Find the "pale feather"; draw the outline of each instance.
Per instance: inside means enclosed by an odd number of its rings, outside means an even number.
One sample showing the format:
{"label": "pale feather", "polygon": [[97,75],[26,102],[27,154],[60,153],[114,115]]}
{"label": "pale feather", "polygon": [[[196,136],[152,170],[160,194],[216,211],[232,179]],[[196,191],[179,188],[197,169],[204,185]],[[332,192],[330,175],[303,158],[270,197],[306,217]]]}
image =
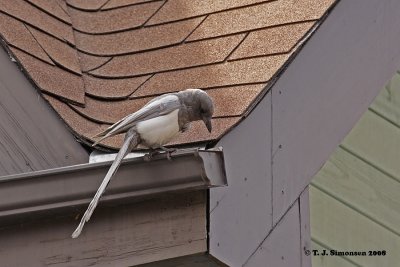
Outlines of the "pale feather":
{"label": "pale feather", "polygon": [[178,120],[178,116],[179,110],[177,109],[166,115],[139,122],[136,126],[137,131],[141,138],[142,142],[151,147],[156,148],[162,146],[170,141],[178,134],[180,130]]}
{"label": "pale feather", "polygon": [[82,217],[80,222],[78,226],[72,235],[72,238],[77,238],[80,234],[86,221],[89,221],[92,214],[105,190],[107,186],[119,167],[123,158],[129,153],[132,148],[137,146],[139,140],[136,132],[132,129],[126,133],[124,142],[110,168],[97,191],[94,197],[90,203],[86,211]]}

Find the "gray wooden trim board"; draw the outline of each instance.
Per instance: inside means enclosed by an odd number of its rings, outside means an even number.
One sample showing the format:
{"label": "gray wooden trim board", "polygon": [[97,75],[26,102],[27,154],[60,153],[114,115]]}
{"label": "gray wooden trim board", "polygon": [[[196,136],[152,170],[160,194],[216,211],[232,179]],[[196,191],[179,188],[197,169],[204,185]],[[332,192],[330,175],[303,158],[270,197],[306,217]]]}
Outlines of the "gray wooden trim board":
{"label": "gray wooden trim board", "polygon": [[[267,266],[276,267],[302,266],[307,267],[312,265],[305,261],[304,262],[308,265],[303,265],[303,261],[302,254],[303,255],[301,229],[301,216],[300,212],[302,211],[300,197],[289,209],[287,212],[277,224],[275,228],[269,233],[258,247],[257,249],[246,262],[242,267],[263,267]],[[309,196],[306,192],[305,197]]]}
{"label": "gray wooden trim board", "polygon": [[224,147],[225,164],[229,187],[210,189],[210,254],[230,266],[242,266],[263,240],[272,228],[271,175],[271,153],[270,149],[271,125],[270,115],[271,101],[269,93],[251,114],[228,134],[222,138],[218,145]]}
{"label": "gray wooden trim board", "polygon": [[312,262],[311,261],[311,256],[310,252],[312,248],[311,245],[310,221],[309,189],[308,186],[302,193],[298,199],[300,222],[300,246],[301,262],[301,266],[304,267],[311,266]]}
{"label": "gray wooden trim board", "polygon": [[46,102],[41,95],[32,85],[18,68],[11,60],[6,52],[0,47],[0,90],[1,94],[0,101],[0,176],[46,169],[72,165],[88,162],[88,154],[85,150],[75,139],[64,123]]}
{"label": "gray wooden trim board", "polygon": [[313,35],[277,82],[272,88],[273,119],[272,123],[273,137],[272,151],[276,151],[273,157],[273,214],[274,222],[278,221],[292,203],[298,198],[299,194],[321,167],[335,148],[351,129],[387,81],[398,68],[400,64],[400,27],[400,17],[398,13],[400,2],[396,0],[384,1],[378,0],[364,1],[342,0],[336,6],[331,13]]}
{"label": "gray wooden trim board", "polygon": [[30,266],[55,266],[60,267],[75,266],[79,267],[92,266],[100,267],[105,266],[132,266],[166,259],[207,252],[206,211],[206,195],[204,191],[195,192],[173,195],[135,203],[119,205],[118,207],[101,205],[97,208],[91,220],[86,226],[81,236],[76,239],[71,239],[71,234],[79,221],[74,214],[63,216],[54,216],[44,220],[22,223],[8,227],[0,228],[0,252],[1,266],[13,267]]}

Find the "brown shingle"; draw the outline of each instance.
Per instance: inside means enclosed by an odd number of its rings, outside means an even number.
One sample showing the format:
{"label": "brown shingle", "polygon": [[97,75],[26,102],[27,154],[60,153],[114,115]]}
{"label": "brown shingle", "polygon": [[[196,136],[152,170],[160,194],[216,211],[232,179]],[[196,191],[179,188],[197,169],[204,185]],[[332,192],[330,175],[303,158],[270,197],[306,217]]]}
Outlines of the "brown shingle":
{"label": "brown shingle", "polygon": [[254,85],[245,85],[228,87],[224,88],[212,89],[206,90],[213,100],[215,105],[214,117],[237,116],[241,116],[263,89],[266,86],[263,84],[258,84]]}
{"label": "brown shingle", "polygon": [[100,9],[105,10],[115,8],[122,7],[130,5],[142,3],[151,1],[153,0],[110,0]]}
{"label": "brown shingle", "polygon": [[59,5],[61,8],[68,16],[69,17],[67,5],[66,0],[55,0]]}
{"label": "brown shingle", "polygon": [[[231,117],[227,118],[218,118],[212,120],[213,128],[212,133],[209,133],[204,125],[204,123],[200,121],[194,122],[191,124],[191,128],[186,132],[178,135],[175,139],[171,141],[168,145],[173,147],[181,144],[185,144],[196,143],[219,139],[224,133],[235,125],[242,118],[238,117]],[[123,134],[107,139],[99,143],[107,147],[116,149],[122,145],[123,139]]]}
{"label": "brown shingle", "polygon": [[71,24],[71,20],[69,16],[61,7],[58,1],[56,0],[26,0],[28,1],[39,8],[44,10],[48,13],[65,22],[66,23]]}
{"label": "brown shingle", "polygon": [[240,32],[277,25],[302,21],[319,19],[327,9],[335,0],[281,0],[233,10],[210,15],[194,32],[187,40],[195,40],[205,38]]}
{"label": "brown shingle", "polygon": [[153,98],[143,98],[131,100],[113,101],[107,101],[97,100],[90,97],[85,97],[85,103],[86,103],[85,107],[73,107],[75,110],[86,117],[98,122],[111,124],[130,114],[135,112],[145,105],[148,102]]}
{"label": "brown shingle", "polygon": [[[259,93],[260,93],[264,86],[263,84],[251,85],[236,86],[225,88],[214,89],[206,90],[213,99],[216,107],[214,117],[239,116],[243,114],[246,109],[254,100]],[[140,98],[117,101],[109,101],[99,100],[89,97],[85,97],[85,107],[72,107],[79,113],[95,121],[103,123],[114,123],[123,117],[136,111],[142,107],[155,96]]]}
{"label": "brown shingle", "polygon": [[76,50],[70,46],[68,44],[57,39],[33,28],[28,26],[29,31],[31,32],[36,39],[52,60],[67,69],[77,74],[81,75],[81,69],[79,64],[78,57]]}
{"label": "brown shingle", "polygon": [[84,103],[84,87],[82,78],[79,76],[63,70],[58,67],[47,64],[17,49],[11,48],[13,53],[21,63],[29,75],[41,90],[57,95],[71,102],[83,105]]}
{"label": "brown shingle", "polygon": [[203,122],[201,121],[192,122],[191,127],[188,131],[177,136],[177,138],[172,141],[169,145],[172,146],[181,144],[186,143],[193,143],[219,139],[223,134],[237,123],[242,117],[231,117],[227,118],[217,118],[212,120],[212,125],[213,129],[211,134],[208,132]]}
{"label": "brown shingle", "polygon": [[77,46],[78,46],[80,50],[85,51],[91,54],[102,55],[114,55],[123,54],[161,47],[179,43],[183,41],[197,25],[201,22],[202,18],[194,18],[196,19],[187,20],[153,27],[149,27],[133,30],[110,34],[98,35],[87,34],[78,32],[75,33]]}
{"label": "brown shingle", "polygon": [[29,31],[23,23],[7,15],[0,13],[0,33],[5,39],[8,43],[12,45],[17,47],[22,50],[51,64],[54,64],[37,42]]}
{"label": "brown shingle", "polygon": [[276,56],[272,56],[233,61],[225,63],[188,69],[156,74],[151,78],[132,95],[133,97],[150,95],[182,90],[189,88],[208,88],[220,86],[225,86],[241,84],[267,82],[283,64],[287,60],[288,55],[280,55]]}
{"label": "brown shingle", "polygon": [[66,40],[73,44],[74,40],[72,32],[72,27],[66,24],[43,12],[37,8],[26,2],[22,0],[0,0],[0,10],[25,22],[41,29],[46,32],[62,40]]}
{"label": "brown shingle", "polygon": [[173,21],[211,13],[228,9],[249,5],[256,3],[266,1],[264,0],[228,0],[230,1],[222,0],[193,0],[189,1],[185,0],[169,0],[152,18],[148,24],[155,24],[164,23],[169,21]]}
{"label": "brown shingle", "polygon": [[100,144],[104,147],[113,149],[117,149],[121,147],[123,143],[124,138],[124,134],[121,134],[108,138],[104,140],[99,143]]}
{"label": "brown shingle", "polygon": [[292,24],[251,32],[244,41],[238,48],[230,57],[230,59],[235,59],[256,56],[280,53],[286,53],[290,51],[307,31],[314,25],[314,22],[304,22],[306,23]]}
{"label": "brown shingle", "polygon": [[139,86],[147,80],[151,76],[144,76],[132,78],[116,79],[106,79],[91,77],[93,76],[84,75],[83,78],[84,80],[86,93],[94,96],[103,98],[112,99],[116,99],[125,98],[132,94]]}
{"label": "brown shingle", "polygon": [[72,18],[73,24],[75,29],[88,33],[107,33],[130,29],[140,26],[159,8],[162,2],[151,2],[141,5],[137,5],[98,12],[87,12],[79,10],[73,8],[69,8],[69,12]]}
{"label": "brown shingle", "polygon": [[83,117],[76,112],[69,106],[63,102],[51,96],[44,94],[44,97],[51,105],[62,118],[66,123],[76,134],[85,138],[89,138],[93,136],[108,127],[108,125],[104,125],[93,122]]}
{"label": "brown shingle", "polygon": [[208,64],[223,61],[236,46],[243,39],[244,35],[236,35],[222,38],[208,40],[200,42],[191,43],[143,53],[124,56],[115,57],[109,62],[100,68],[90,72],[91,73],[103,77],[124,77],[136,75],[147,74],[162,71],[190,67],[192,66]]}
{"label": "brown shingle", "polygon": [[66,0],[69,5],[80,9],[87,10],[96,10],[100,9],[100,7],[104,5],[108,0]]}
{"label": "brown shingle", "polygon": [[111,59],[111,57],[101,57],[90,55],[83,53],[78,52],[78,56],[81,68],[84,72],[92,70],[102,65]]}

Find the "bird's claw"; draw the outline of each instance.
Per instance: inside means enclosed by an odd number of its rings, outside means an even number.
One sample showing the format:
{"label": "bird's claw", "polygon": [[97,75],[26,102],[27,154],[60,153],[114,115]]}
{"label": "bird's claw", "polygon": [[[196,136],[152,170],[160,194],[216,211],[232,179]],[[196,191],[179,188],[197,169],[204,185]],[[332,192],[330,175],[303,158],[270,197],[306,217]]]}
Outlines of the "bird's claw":
{"label": "bird's claw", "polygon": [[[163,147],[161,148],[164,152],[165,151],[167,159],[171,161],[172,159],[171,154],[177,151],[176,150],[175,148],[167,148]],[[154,156],[160,153],[159,151],[152,151],[147,154],[144,155],[144,161],[148,161],[147,162],[152,160]]]}
{"label": "bird's claw", "polygon": [[143,158],[145,162],[146,161],[147,162],[151,160],[152,156],[151,157],[150,153],[146,154],[145,154]]}
{"label": "bird's claw", "polygon": [[177,151],[176,150],[175,148],[168,148],[162,147],[162,151],[163,149],[166,153],[167,158],[170,162],[172,159],[171,154]]}
{"label": "bird's claw", "polygon": [[154,156],[155,155],[160,153],[157,151],[150,151],[149,153],[144,155],[144,160],[148,162],[149,161],[151,161]]}
{"label": "bird's claw", "polygon": [[176,151],[175,149],[171,151],[167,151],[166,154],[168,160],[171,161],[172,160],[171,155],[172,153]]}

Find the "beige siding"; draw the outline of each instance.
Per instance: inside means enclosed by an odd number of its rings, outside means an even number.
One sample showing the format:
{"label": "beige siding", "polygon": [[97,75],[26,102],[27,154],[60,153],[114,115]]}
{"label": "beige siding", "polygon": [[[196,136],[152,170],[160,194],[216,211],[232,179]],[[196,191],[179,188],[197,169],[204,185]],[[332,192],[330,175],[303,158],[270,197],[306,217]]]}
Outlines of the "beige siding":
{"label": "beige siding", "polygon": [[379,95],[368,110],[313,180],[310,188],[311,226],[312,245],[314,249],[349,251],[386,250],[387,256],[316,256],[312,257],[314,267],[343,266],[397,266],[400,261],[400,210],[400,74],[397,73]]}

